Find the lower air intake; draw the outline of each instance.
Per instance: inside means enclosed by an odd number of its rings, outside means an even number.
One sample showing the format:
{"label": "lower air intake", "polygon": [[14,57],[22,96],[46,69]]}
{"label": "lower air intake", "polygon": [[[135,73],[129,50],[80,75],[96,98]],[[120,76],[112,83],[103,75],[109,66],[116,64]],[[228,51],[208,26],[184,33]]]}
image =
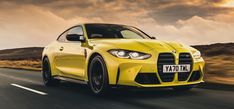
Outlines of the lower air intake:
{"label": "lower air intake", "polygon": [[136,76],[135,80],[137,83],[144,84],[160,84],[159,79],[158,81],[157,77],[155,73],[140,73]]}

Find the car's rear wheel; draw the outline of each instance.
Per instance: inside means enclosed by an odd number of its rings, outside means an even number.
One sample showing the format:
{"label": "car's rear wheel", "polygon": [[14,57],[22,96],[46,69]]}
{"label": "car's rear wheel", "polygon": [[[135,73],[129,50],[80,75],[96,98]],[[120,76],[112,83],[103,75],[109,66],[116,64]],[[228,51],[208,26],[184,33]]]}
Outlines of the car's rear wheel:
{"label": "car's rear wheel", "polygon": [[89,73],[89,80],[88,84],[92,92],[96,95],[102,95],[106,93],[109,87],[108,86],[108,75],[106,65],[103,59],[100,55],[98,55],[94,57],[91,61],[88,69]]}
{"label": "car's rear wheel", "polygon": [[44,58],[46,59],[43,59],[43,63],[42,72],[43,82],[45,86],[56,86],[61,82],[57,79],[54,79],[51,74],[51,69],[50,64],[48,58]]}
{"label": "car's rear wheel", "polygon": [[191,85],[187,85],[189,86],[181,86],[173,87],[173,90],[178,91],[186,91],[190,90],[195,86]]}

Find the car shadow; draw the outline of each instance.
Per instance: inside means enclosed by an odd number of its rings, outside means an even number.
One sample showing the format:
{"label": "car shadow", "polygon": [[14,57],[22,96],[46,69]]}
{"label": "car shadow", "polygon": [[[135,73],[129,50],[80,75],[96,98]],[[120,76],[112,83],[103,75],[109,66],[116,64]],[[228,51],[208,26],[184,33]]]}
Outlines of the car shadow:
{"label": "car shadow", "polygon": [[[190,91],[177,91],[173,90],[170,88],[113,88],[109,90],[109,94],[108,92],[107,94],[102,96],[102,98],[107,99],[119,99],[132,98],[130,99],[141,98],[141,99],[143,98],[147,99],[148,98],[161,98],[170,97],[187,96],[193,96],[201,93],[192,90]],[[87,85],[83,85],[74,83],[66,82],[64,82],[60,84],[60,86],[53,88],[58,88],[58,89],[82,94],[91,96],[98,97],[98,96],[93,95]]]}
{"label": "car shadow", "polygon": [[229,84],[215,83],[209,82],[205,82],[203,83],[198,86],[198,88],[205,89],[215,90],[224,91],[232,91],[230,92],[234,91],[234,85]]}
{"label": "car shadow", "polygon": [[[169,99],[179,97],[186,97],[199,95],[203,94],[198,91],[192,91],[194,90],[183,92],[179,92],[168,88],[164,89],[145,89],[133,88],[129,89],[123,88],[119,88],[110,90],[108,94],[105,95],[100,97],[100,96],[93,95],[87,85],[83,85],[74,83],[66,82],[62,82],[59,86],[53,87],[46,87],[45,89],[45,86],[38,85],[30,86],[37,89],[41,89],[41,90],[46,92],[49,93],[50,97],[49,95],[50,99],[51,97],[55,99],[69,99],[69,103],[71,104],[75,104],[78,102],[83,102],[83,106],[84,105],[95,104],[102,103],[107,106],[111,106],[107,103],[119,103],[123,105],[128,105],[136,107],[153,109],[154,108],[159,108],[163,109],[164,108],[159,106],[161,105],[153,104],[147,104],[142,102],[142,100],[146,101],[157,100],[168,98]],[[84,102],[85,101],[90,101],[88,102]]]}

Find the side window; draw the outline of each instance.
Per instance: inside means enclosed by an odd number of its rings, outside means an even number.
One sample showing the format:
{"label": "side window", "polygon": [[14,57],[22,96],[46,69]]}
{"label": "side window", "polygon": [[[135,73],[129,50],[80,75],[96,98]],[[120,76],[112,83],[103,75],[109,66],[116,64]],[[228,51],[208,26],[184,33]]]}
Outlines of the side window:
{"label": "side window", "polygon": [[69,30],[68,33],[69,34],[74,34],[83,35],[83,32],[82,27],[78,26],[76,27],[75,27]]}
{"label": "side window", "polygon": [[75,27],[74,27],[65,32],[61,35],[60,36],[58,39],[58,41],[62,42],[66,42],[68,40],[66,38],[67,34],[74,34],[83,35],[83,32],[82,27],[78,26],[77,26]]}
{"label": "side window", "polygon": [[66,40],[66,36],[68,32],[67,30],[66,32],[65,32],[61,35],[60,36],[58,39],[58,41],[63,42],[67,41]]}

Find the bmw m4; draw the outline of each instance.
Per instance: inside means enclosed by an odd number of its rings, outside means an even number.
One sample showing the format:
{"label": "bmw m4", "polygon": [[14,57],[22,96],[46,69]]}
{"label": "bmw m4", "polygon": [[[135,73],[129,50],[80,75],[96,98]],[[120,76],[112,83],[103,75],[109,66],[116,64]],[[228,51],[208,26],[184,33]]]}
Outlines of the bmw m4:
{"label": "bmw m4", "polygon": [[51,86],[58,85],[61,80],[76,82],[88,85],[93,93],[97,95],[105,94],[112,87],[124,86],[143,87],[147,88],[150,87],[170,87],[176,90],[184,91],[192,88],[203,81],[204,69],[205,63],[199,51],[189,46],[177,42],[161,41],[148,35],[139,29],[135,27],[123,25],[113,24],[89,23],[72,27],[63,32],[56,40],[44,48],[43,54],[42,69],[43,81],[46,86]]}

